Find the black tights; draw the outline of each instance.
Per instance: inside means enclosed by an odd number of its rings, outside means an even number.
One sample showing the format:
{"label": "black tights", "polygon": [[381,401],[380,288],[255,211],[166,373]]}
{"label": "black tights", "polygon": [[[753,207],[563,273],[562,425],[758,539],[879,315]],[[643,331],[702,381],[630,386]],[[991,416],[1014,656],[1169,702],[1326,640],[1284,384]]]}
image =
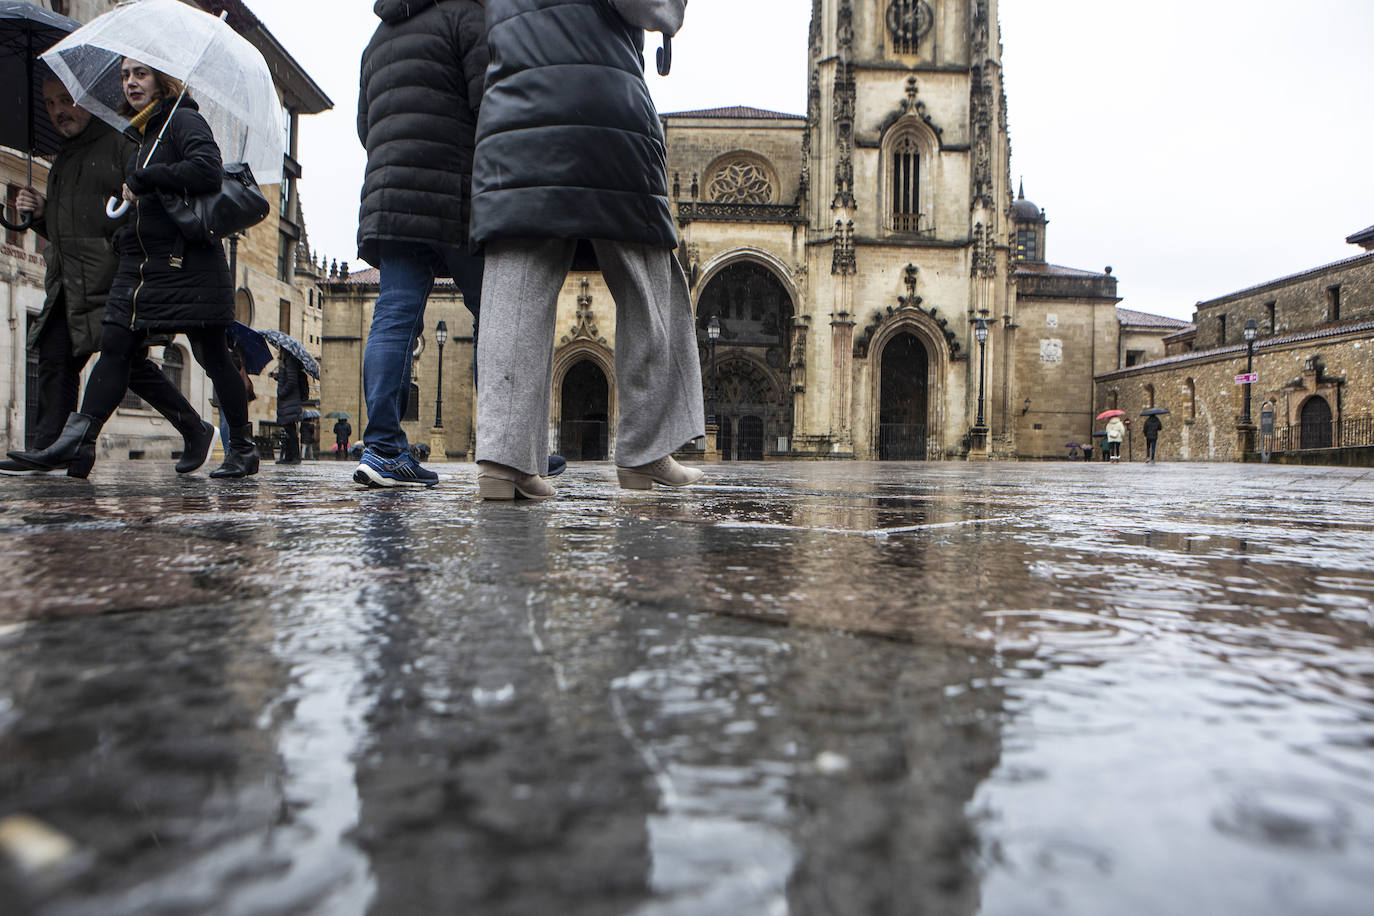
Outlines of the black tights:
{"label": "black tights", "polygon": [[[103,327],[100,357],[92,371],[82,406],[82,413],[95,418],[102,427],[123,399],[128,388],[133,360],[146,344],[147,331],[136,331],[106,323]],[[240,374],[231,361],[223,328],[195,329],[186,333],[195,357],[211,380],[218,400],[231,428],[247,425],[249,421],[246,395]]]}

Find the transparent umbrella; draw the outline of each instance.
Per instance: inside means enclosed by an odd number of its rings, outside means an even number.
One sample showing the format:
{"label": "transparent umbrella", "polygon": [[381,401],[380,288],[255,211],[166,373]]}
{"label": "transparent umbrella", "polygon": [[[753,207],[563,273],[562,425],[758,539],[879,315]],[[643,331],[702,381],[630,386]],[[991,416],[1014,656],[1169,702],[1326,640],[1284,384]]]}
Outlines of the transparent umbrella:
{"label": "transparent umbrella", "polygon": [[119,69],[127,56],[181,80],[194,96],[219,145],[224,163],[246,162],[261,185],[278,183],[282,177],[284,146],[282,108],[268,67],[260,52],[221,19],[176,0],[138,0],[122,4],[75,31],[41,55],[81,106],[122,131],[129,123],[117,112],[123,97]]}

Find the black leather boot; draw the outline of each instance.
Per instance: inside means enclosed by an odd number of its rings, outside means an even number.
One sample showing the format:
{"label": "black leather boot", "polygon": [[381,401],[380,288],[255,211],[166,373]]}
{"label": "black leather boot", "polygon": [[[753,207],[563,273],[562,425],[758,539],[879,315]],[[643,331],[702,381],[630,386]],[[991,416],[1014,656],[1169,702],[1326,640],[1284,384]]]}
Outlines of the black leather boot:
{"label": "black leather boot", "polygon": [[231,428],[229,448],[222,464],[208,475],[213,478],[239,478],[256,474],[259,469],[259,459],[252,436],[252,423],[243,426]]}
{"label": "black leather boot", "polygon": [[46,449],[29,451],[12,451],[8,454],[14,460],[42,471],[66,468],[68,476],[83,479],[88,476],[96,457],[96,442],[101,426],[94,417],[76,412],[69,415],[65,425],[55,442]]}
{"label": "black leather boot", "polygon": [[181,459],[177,462],[175,469],[178,474],[189,474],[201,467],[207,458],[214,441],[216,433],[215,426],[196,417],[194,428],[180,430],[184,441]]}

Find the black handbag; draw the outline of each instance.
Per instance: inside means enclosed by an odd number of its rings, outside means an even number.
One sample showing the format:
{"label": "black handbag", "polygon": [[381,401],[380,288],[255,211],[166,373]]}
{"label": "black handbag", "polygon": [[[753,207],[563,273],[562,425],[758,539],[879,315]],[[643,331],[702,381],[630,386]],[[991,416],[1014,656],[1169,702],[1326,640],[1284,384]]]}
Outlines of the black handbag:
{"label": "black handbag", "polygon": [[[220,191],[198,195],[178,195],[167,192],[158,192],[165,210],[178,229],[183,240],[196,244],[216,243],[261,222],[270,213],[270,204],[260,190],[247,163],[224,163]],[[174,266],[179,266],[180,253],[173,257]]]}

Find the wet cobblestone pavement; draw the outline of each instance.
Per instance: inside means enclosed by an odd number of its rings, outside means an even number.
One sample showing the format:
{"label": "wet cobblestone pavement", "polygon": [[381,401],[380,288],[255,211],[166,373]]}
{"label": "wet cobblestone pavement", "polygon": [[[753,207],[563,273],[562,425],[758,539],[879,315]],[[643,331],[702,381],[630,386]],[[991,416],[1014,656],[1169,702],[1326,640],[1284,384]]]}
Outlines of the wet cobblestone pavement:
{"label": "wet cobblestone pavement", "polygon": [[469,465],[437,465],[445,481],[431,492],[360,491],[346,482],[351,464],[272,467],[242,483],[178,478],[158,463],[104,461],[87,484],[58,477],[0,480],[0,912],[50,914],[1105,914],[1368,914],[1374,894],[1374,474],[1350,469],[1217,465],[787,463],[712,466],[708,487],[640,495],[618,492],[609,465],[573,465],[549,504],[478,503]]}

